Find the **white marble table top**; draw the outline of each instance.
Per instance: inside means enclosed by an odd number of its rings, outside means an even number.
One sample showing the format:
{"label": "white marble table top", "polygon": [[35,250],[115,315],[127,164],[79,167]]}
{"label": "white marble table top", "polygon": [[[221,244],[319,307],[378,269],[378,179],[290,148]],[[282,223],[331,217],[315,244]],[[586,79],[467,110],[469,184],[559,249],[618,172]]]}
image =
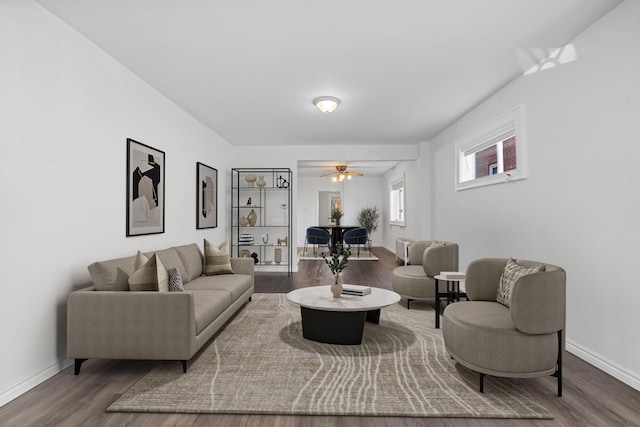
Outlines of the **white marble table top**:
{"label": "white marble table top", "polygon": [[304,307],[318,310],[331,311],[367,311],[374,310],[397,303],[400,299],[400,295],[392,291],[373,287],[371,289],[371,294],[363,296],[347,295],[342,294],[340,298],[334,298],[331,293],[330,286],[314,286],[293,290],[287,294],[287,298],[291,301]]}

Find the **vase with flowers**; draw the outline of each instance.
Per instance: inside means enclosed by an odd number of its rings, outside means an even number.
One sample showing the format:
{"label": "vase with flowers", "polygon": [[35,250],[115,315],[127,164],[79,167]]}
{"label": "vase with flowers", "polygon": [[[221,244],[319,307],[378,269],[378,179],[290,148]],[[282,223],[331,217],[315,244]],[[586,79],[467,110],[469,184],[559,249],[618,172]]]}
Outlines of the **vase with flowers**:
{"label": "vase with flowers", "polygon": [[328,265],[333,275],[332,283],[330,287],[331,292],[334,298],[339,298],[343,290],[341,272],[347,267],[350,254],[351,256],[350,248],[345,248],[341,242],[338,242],[335,246],[331,247],[329,255],[331,256],[328,259],[322,252],[322,257],[327,265]]}

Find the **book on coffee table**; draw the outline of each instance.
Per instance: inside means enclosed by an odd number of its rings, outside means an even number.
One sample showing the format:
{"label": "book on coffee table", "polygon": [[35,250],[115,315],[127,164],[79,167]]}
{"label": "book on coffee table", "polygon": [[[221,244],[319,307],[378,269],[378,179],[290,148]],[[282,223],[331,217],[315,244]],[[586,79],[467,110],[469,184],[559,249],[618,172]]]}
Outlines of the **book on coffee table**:
{"label": "book on coffee table", "polygon": [[367,295],[371,293],[371,287],[367,286],[353,285],[347,284],[349,285],[343,285],[343,287],[342,294],[349,295],[363,296]]}
{"label": "book on coffee table", "polygon": [[465,276],[466,277],[464,272],[463,272],[462,272],[442,271],[444,272],[440,272],[440,276],[445,280],[456,280],[465,279]]}

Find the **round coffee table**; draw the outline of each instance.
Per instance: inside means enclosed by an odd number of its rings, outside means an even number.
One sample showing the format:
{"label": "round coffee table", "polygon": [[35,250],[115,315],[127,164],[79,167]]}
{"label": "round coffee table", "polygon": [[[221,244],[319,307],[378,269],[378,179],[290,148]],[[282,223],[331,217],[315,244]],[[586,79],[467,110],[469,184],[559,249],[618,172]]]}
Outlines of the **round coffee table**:
{"label": "round coffee table", "polygon": [[372,287],[370,294],[363,296],[343,295],[339,298],[333,298],[329,286],[315,286],[295,290],[288,293],[287,298],[301,307],[303,338],[319,342],[332,344],[353,345],[361,344],[365,321],[379,324],[380,308],[397,303],[400,299],[400,295],[392,291]]}

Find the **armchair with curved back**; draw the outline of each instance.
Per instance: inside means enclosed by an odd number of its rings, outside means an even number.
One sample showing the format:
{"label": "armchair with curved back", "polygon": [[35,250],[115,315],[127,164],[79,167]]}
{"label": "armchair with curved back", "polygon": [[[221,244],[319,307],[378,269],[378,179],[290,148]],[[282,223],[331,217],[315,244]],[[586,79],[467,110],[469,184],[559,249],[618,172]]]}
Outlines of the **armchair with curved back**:
{"label": "armchair with curved back", "polygon": [[497,301],[499,282],[508,259],[496,258],[474,260],[466,270],[465,287],[468,301],[457,302],[446,307],[443,314],[443,336],[448,354],[460,364],[480,374],[480,392],[484,391],[484,375],[517,378],[526,378],[552,375],[557,377],[558,396],[562,396],[562,355],[565,343],[564,335],[566,302],[565,290],[566,272],[560,267],[533,261],[515,260],[519,267],[532,269],[544,267],[544,271],[530,273],[515,279],[510,296],[510,307]]}
{"label": "armchair with curved back", "polygon": [[358,227],[347,231],[343,234],[343,238],[344,244],[350,247],[357,245],[357,256],[360,257],[360,248],[368,243],[369,238],[367,229],[363,227]]}
{"label": "armchair with curved back", "polygon": [[[392,286],[394,291],[407,299],[407,309],[411,308],[409,303],[414,300],[435,300],[435,281],[434,277],[444,271],[458,271],[458,258],[459,248],[457,244],[452,242],[424,241],[415,241],[409,248],[409,265],[397,267],[392,272]],[[446,284],[443,280],[438,286],[441,293],[446,292]]]}
{"label": "armchair with curved back", "polygon": [[317,250],[320,245],[327,245],[328,251],[331,240],[331,234],[326,230],[322,228],[316,227],[308,227],[306,233],[304,248],[304,255],[307,251],[307,244],[313,245],[314,251],[314,255],[317,255]]}

